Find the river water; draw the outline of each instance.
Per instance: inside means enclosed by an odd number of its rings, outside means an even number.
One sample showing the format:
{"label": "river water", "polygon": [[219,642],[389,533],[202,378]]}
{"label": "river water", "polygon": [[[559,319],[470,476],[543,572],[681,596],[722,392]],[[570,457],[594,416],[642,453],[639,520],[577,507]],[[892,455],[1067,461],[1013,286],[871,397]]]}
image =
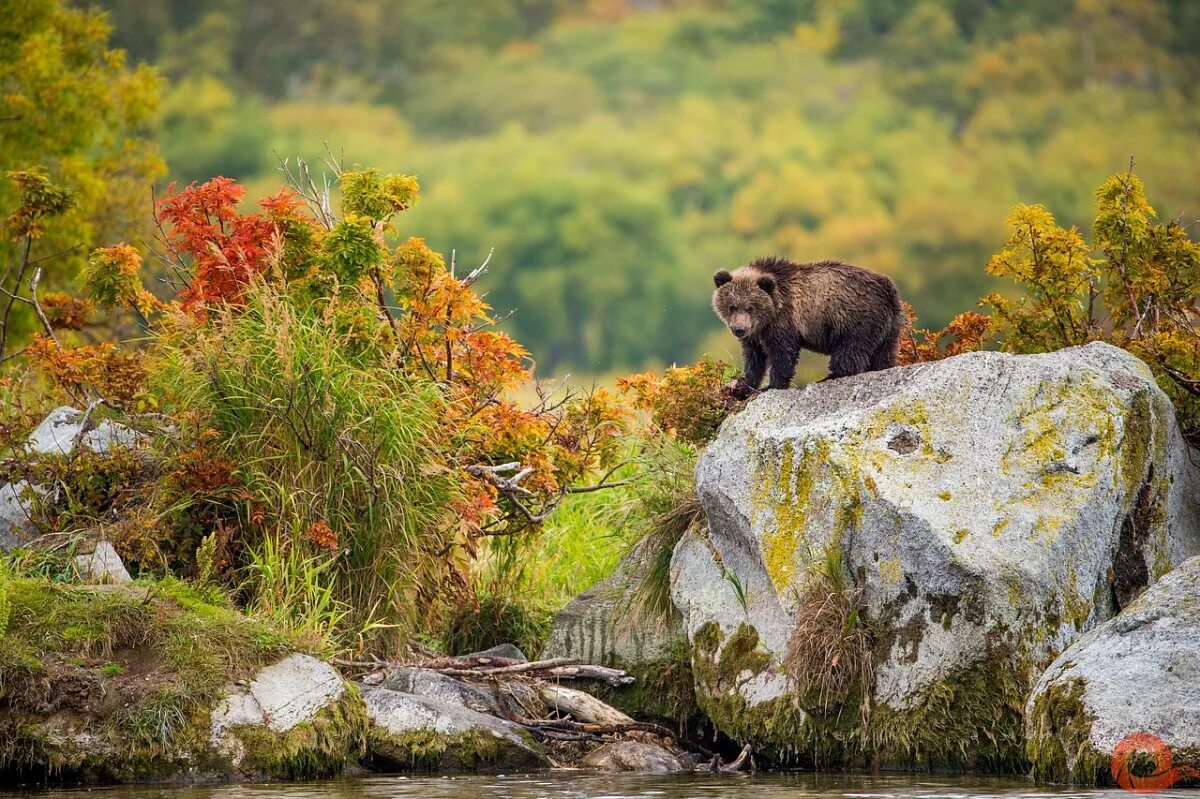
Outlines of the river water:
{"label": "river water", "polygon": [[[579,799],[1118,799],[1133,796],[1121,790],[1081,790],[1040,786],[1020,778],[999,779],[928,775],[889,776],[792,774],[655,776],[651,775],[613,775],[571,771],[556,771],[525,775],[438,777],[377,776],[322,782],[201,787],[123,787],[7,793],[0,787],[0,798],[83,799],[84,795],[101,799],[348,799]],[[1197,799],[1200,794],[1177,790],[1159,795]]]}

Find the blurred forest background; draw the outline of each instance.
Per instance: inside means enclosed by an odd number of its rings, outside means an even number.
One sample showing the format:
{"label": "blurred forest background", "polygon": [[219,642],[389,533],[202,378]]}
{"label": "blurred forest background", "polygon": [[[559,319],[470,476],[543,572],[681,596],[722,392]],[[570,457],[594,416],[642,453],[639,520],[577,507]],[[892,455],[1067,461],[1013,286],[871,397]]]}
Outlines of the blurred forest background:
{"label": "blurred forest background", "polygon": [[736,361],[735,348],[709,309],[710,273],[768,252],[806,261],[837,256],[893,275],[927,327],[938,327],[994,287],[982,267],[1005,239],[1005,212],[1017,201],[1044,203],[1063,224],[1091,225],[1094,188],[1133,157],[1162,216],[1200,217],[1200,70],[1200,4],[1192,0],[551,0],[78,0],[108,11],[113,45],[156,67],[162,81],[160,108],[151,124],[171,179],[185,183],[224,174],[250,184],[250,202],[280,186],[277,154],[317,162],[328,144],[349,166],[358,163],[421,176],[424,195],[401,229],[473,266],[496,249],[484,288],[497,312],[517,311],[504,325],[537,359],[540,374],[617,372],[693,360],[705,350]]}

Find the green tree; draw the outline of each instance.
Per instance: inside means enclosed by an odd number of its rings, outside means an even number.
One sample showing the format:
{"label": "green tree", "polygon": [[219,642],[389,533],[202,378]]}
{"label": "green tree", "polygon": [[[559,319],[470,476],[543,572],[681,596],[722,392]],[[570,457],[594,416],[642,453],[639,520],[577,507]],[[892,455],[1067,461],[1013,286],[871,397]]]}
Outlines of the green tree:
{"label": "green tree", "polygon": [[[37,238],[27,239],[16,219],[7,221],[0,247],[0,286],[11,293],[25,288],[18,280],[28,263],[41,263],[45,272],[41,285],[48,288],[69,284],[93,246],[123,240],[140,241],[150,233],[149,205],[151,182],[164,171],[152,138],[158,81],[152,68],[126,69],[124,53],[108,46],[110,27],[102,13],[67,8],[61,0],[20,0],[6,4],[0,19],[0,167],[0,175],[37,169],[71,192],[75,205],[70,211],[47,219]],[[15,213],[22,193],[16,182],[7,178],[0,179],[0,217]],[[27,331],[33,318],[16,310],[11,332]],[[63,252],[59,257],[37,261],[45,256]]]}

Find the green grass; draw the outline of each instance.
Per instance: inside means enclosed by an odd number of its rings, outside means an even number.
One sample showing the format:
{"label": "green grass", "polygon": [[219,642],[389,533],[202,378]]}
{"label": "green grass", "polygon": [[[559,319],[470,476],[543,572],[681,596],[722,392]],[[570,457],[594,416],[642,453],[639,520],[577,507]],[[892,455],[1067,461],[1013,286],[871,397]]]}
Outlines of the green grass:
{"label": "green grass", "polygon": [[[169,412],[194,415],[216,432],[221,455],[233,462],[247,498],[240,504],[240,533],[253,552],[245,582],[254,607],[326,639],[335,628],[343,642],[364,642],[382,655],[399,649],[410,635],[426,629],[450,570],[451,528],[444,517],[456,490],[442,453],[446,448],[439,422],[443,399],[437,388],[409,383],[395,370],[378,368],[377,344],[338,322],[338,307],[300,309],[265,286],[252,290],[247,306],[211,322],[202,334],[193,328],[165,337],[157,385]],[[337,539],[327,549],[313,543],[312,529],[323,522]]]}
{"label": "green grass", "polygon": [[[54,761],[56,744],[46,744],[20,724],[10,724],[24,712],[36,722],[50,706],[77,711],[82,724],[123,753],[147,760],[169,760],[181,746],[202,744],[208,730],[201,722],[232,680],[244,678],[302,645],[291,636],[240,612],[216,592],[203,592],[173,578],[127,586],[85,587],[56,583],[39,576],[0,576],[0,591],[8,597],[8,624],[0,639],[0,701],[7,709],[0,733],[0,771],[20,765],[6,760],[3,753],[34,752],[30,747],[49,747],[33,760],[45,765]],[[78,693],[77,686],[95,678],[104,681],[106,693],[116,693],[110,711],[92,718],[91,692]]]}
{"label": "green grass", "polygon": [[450,653],[460,654],[486,648],[502,643],[515,643],[527,656],[536,656],[548,634],[554,613],[579,593],[606,577],[629,547],[624,537],[632,487],[622,486],[607,490],[570,496],[551,515],[538,533],[518,538],[498,538],[488,541],[475,570],[478,604],[464,607],[449,617],[440,642]]}

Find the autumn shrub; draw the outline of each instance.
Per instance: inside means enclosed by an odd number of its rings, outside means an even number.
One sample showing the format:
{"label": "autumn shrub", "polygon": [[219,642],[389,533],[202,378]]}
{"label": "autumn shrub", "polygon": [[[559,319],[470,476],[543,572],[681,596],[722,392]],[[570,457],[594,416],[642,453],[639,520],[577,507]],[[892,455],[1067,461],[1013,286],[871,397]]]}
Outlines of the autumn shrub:
{"label": "autumn shrub", "polygon": [[1077,229],[1059,227],[1051,213],[1041,206],[1017,206],[1008,219],[1010,235],[1005,247],[988,262],[988,272],[1016,280],[1024,294],[1016,301],[994,293],[982,301],[993,306],[1001,348],[1011,352],[1042,352],[1099,340],[1122,347],[1145,361],[1175,405],[1186,438],[1200,445],[1200,322],[1196,298],[1200,291],[1200,246],[1191,241],[1184,226],[1176,219],[1162,224],[1146,198],[1142,183],[1132,171],[1110,177],[1096,192],[1097,206],[1092,245],[1087,243]]}
{"label": "autumn shrub", "polygon": [[743,405],[726,390],[726,384],[737,374],[736,369],[729,364],[705,356],[694,365],[669,367],[661,377],[650,373],[629,376],[618,381],[621,391],[632,397],[635,407],[650,414],[651,422],[658,431],[668,433],[682,441],[702,445],[713,438],[725,417]]}
{"label": "autumn shrub", "polygon": [[905,322],[901,335],[897,363],[901,366],[940,360],[980,349],[986,340],[991,326],[991,319],[987,316],[971,310],[958,315],[944,328],[936,331],[917,328],[915,312],[910,305],[904,302]]}
{"label": "autumn shrub", "polygon": [[[519,404],[510,392],[532,378],[525,349],[496,329],[487,305],[472,287],[487,264],[460,273],[418,238],[394,239],[394,216],[415,204],[420,190],[415,178],[364,169],[345,171],[331,163],[342,192],[338,210],[302,164],[287,173],[294,187],[261,201],[257,212],[240,206],[245,189],[223,178],[170,191],[154,208],[160,227],[153,267],[176,292],[168,302],[149,294],[141,253],[127,244],[96,250],[80,278],[96,308],[134,314],[148,326],[149,338],[141,348],[58,337],[88,307],[32,290],[25,301],[46,321],[21,358],[73,402],[152,431],[152,450],[139,472],[113,483],[113,497],[76,508],[48,502],[47,516],[61,533],[86,535],[102,529],[137,570],[174,572],[234,592],[253,610],[287,623],[324,648],[351,647],[393,654],[415,635],[438,635],[455,609],[479,607],[478,596],[513,598],[520,579],[496,580],[496,553],[527,551],[555,509],[570,497],[617,486],[624,437],[633,417],[622,401],[600,389]],[[100,478],[73,455],[59,479],[76,494]],[[50,324],[46,308],[68,324]]]}

